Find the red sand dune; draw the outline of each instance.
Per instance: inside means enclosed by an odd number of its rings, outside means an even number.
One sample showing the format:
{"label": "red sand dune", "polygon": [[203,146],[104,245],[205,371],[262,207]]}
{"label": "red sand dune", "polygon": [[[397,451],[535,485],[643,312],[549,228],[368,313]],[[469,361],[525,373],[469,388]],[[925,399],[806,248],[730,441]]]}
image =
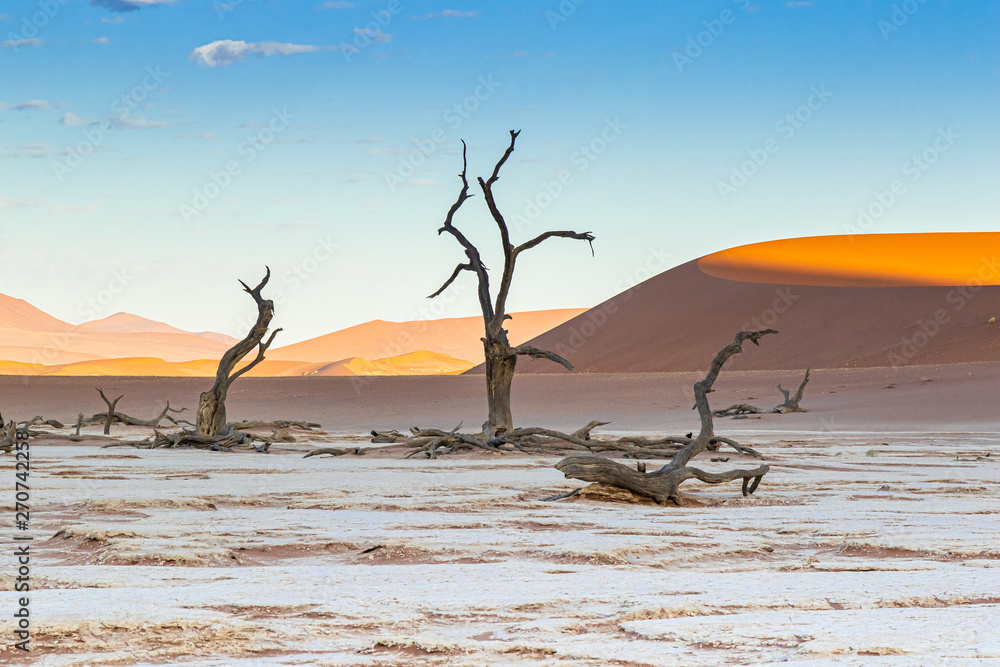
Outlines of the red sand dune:
{"label": "red sand dune", "polygon": [[[896,366],[1000,360],[1000,324],[989,324],[991,317],[1000,317],[1000,234],[917,234],[799,239],[740,247],[684,264],[652,278],[531,341],[533,345],[561,353],[583,372],[646,372],[704,370],[717,351],[741,329],[772,327],[782,332],[729,362],[733,369],[786,369]],[[517,369],[537,373],[564,373],[561,367],[548,361],[523,359]],[[860,287],[874,280],[896,286]],[[885,267],[876,279],[870,271],[879,266]]]}
{"label": "red sand dune", "polygon": [[[477,362],[483,358],[483,348],[480,339],[483,335],[483,322],[481,316],[405,322],[390,322],[377,320],[269,351],[267,357],[273,360],[298,360],[320,362],[357,356],[367,359],[393,357],[422,350],[429,350],[456,358]],[[513,313],[513,319],[506,322],[512,344],[520,344],[582,313],[584,308]]]}

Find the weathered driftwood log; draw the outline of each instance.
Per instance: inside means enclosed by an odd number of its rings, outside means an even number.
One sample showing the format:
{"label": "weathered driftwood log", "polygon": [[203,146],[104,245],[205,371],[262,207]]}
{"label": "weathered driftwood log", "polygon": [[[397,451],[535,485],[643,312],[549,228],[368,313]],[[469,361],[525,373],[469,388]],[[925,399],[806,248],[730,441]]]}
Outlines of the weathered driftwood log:
{"label": "weathered driftwood log", "polygon": [[[220,360],[214,385],[211,389],[201,394],[196,419],[198,433],[204,436],[214,436],[220,433],[226,425],[226,415],[225,402],[228,390],[233,381],[253,368],[264,360],[264,354],[273,341],[275,336],[281,329],[275,329],[265,341],[265,336],[274,313],[273,301],[262,298],[261,291],[270,278],[270,270],[266,266],[266,274],[260,283],[252,289],[240,279],[244,289],[254,300],[258,309],[258,316],[256,322],[243,340],[239,342],[227,351]],[[256,357],[244,367],[236,370],[237,364],[255,348],[258,350]]]}
{"label": "weathered driftwood log", "polygon": [[500,171],[514,150],[519,132],[511,130],[508,147],[488,178],[477,178],[489,211],[499,230],[504,263],[495,300],[491,296],[488,272],[477,248],[453,223],[454,216],[465,201],[470,198],[467,176],[467,151],[463,140],[463,169],[459,175],[462,187],[456,200],[448,212],[443,225],[438,231],[439,235],[446,232],[452,235],[462,247],[468,261],[458,265],[442,286],[428,298],[435,298],[452,284],[463,271],[475,272],[478,282],[478,297],[486,332],[483,339],[488,401],[487,439],[511,431],[513,427],[510,396],[517,356],[548,359],[572,370],[570,362],[554,352],[539,349],[528,345],[512,346],[503,325],[511,316],[505,310],[518,255],[552,238],[564,238],[587,241],[591,246],[595,236],[589,232],[561,231],[547,231],[517,246],[511,242],[508,226],[494,198],[493,186],[499,179]]}
{"label": "weathered driftwood log", "polygon": [[715,417],[720,417],[741,415],[748,414],[764,414],[772,411],[767,410],[751,405],[744,403],[731,405],[727,408],[721,410],[717,410],[713,413]]}
{"label": "weathered driftwood log", "polygon": [[[192,424],[186,420],[173,418],[169,413],[179,413],[188,410],[188,407],[177,409],[170,406],[168,400],[166,405],[156,417],[146,420],[140,419],[118,411],[112,412],[112,424],[120,424],[130,426],[139,426],[155,428],[160,428],[160,422],[165,419],[175,424],[184,423]],[[107,419],[107,413],[99,413],[85,420],[81,413],[78,418],[78,426],[105,423]],[[108,399],[101,394],[107,404]]]}
{"label": "weathered driftwood log", "polygon": [[807,410],[799,406],[806,385],[809,381],[810,377],[810,369],[807,369],[804,378],[795,394],[790,398],[788,390],[782,388],[780,384],[778,386],[779,391],[781,392],[784,398],[784,402],[772,409],[776,413],[801,412],[807,412]]}
{"label": "weathered driftwood log", "polygon": [[315,449],[305,454],[303,458],[308,458],[316,456],[328,455],[336,457],[347,454],[362,455],[365,451],[361,448],[347,448],[326,447]]}
{"label": "weathered driftwood log", "polygon": [[2,426],[2,437],[0,437],[0,451],[7,453],[11,453],[15,447],[17,426],[13,420],[11,420],[4,425],[0,421],[0,426]]}
{"label": "weathered driftwood log", "polygon": [[303,421],[277,420],[271,421],[253,421],[231,422],[227,425],[239,430],[255,428],[266,428],[283,429],[298,428],[304,430],[317,430],[321,428],[321,424]]}
{"label": "weathered driftwood log", "polygon": [[722,473],[708,472],[688,465],[694,456],[707,449],[714,435],[713,415],[707,397],[725,362],[733,355],[742,353],[742,343],[748,339],[757,346],[763,336],[778,332],[772,329],[759,331],[741,332],[736,335],[734,342],[724,348],[716,355],[705,378],[694,385],[695,403],[701,419],[701,428],[698,436],[679,451],[667,465],[652,473],[645,473],[613,461],[596,457],[570,457],[562,460],[554,466],[569,478],[618,486],[651,498],[661,504],[671,500],[680,505],[685,504],[678,488],[684,481],[694,478],[713,485],[739,479],[744,479],[743,492],[745,496],[755,491],[761,479],[770,469],[766,464],[750,470],[733,470]]}

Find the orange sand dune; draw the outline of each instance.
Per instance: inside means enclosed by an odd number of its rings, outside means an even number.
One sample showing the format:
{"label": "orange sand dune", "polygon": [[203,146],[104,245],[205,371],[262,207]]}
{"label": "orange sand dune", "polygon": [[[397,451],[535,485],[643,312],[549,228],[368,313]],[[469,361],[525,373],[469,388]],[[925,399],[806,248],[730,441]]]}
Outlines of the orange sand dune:
{"label": "orange sand dune", "polygon": [[[356,357],[334,362],[313,362],[266,360],[247,373],[247,377],[341,376],[444,375],[459,374],[471,368],[473,363],[427,351],[419,351],[405,355],[371,361]],[[151,357],[124,358],[92,360],[47,366],[13,361],[0,361],[0,375],[61,376],[183,377],[214,377],[218,364],[217,360],[201,360],[173,362]]]}
{"label": "orange sand dune", "polygon": [[[276,360],[292,360],[323,361],[353,357],[372,359],[395,357],[422,350],[429,350],[460,359],[483,360],[483,349],[480,339],[483,335],[482,317],[467,317],[407,322],[390,322],[377,320],[298,343],[275,349],[268,353],[268,358]],[[563,309],[517,313],[506,324],[512,344],[520,344],[582,313],[585,309]]]}
{"label": "orange sand dune", "polygon": [[[750,345],[726,366],[735,369],[780,369],[882,367],[1000,361],[1000,323],[989,321],[1000,316],[1000,234],[905,234],[869,238],[856,237],[853,247],[848,237],[819,237],[736,248],[671,269],[532,340],[530,344],[562,354],[582,372],[704,371],[715,354],[741,329],[776,328],[781,334],[765,338],[758,349]],[[524,359],[518,363],[518,372],[561,373],[563,367],[547,361]],[[872,271],[877,256],[886,268],[879,281],[894,280],[892,286],[856,286],[873,284]],[[805,272],[813,261],[820,269]]]}
{"label": "orange sand dune", "polygon": [[861,235],[808,237],[756,243],[721,251],[698,260],[698,267],[709,275],[730,280],[747,282],[825,286],[884,286],[929,285],[944,286],[965,285],[974,280],[990,285],[1000,285],[1000,270],[988,261],[1000,247],[1000,232],[976,233],[870,234]]}

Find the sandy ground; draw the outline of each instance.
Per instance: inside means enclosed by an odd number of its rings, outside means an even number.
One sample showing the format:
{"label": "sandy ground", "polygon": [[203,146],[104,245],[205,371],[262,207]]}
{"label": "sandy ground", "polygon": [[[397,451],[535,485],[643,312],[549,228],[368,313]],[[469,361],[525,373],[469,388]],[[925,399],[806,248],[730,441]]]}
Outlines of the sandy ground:
{"label": "sandy ground", "polygon": [[[814,370],[802,405],[811,411],[805,415],[767,416],[758,421],[729,423],[736,431],[748,425],[791,431],[910,430],[1000,430],[1000,413],[997,409],[1000,363],[827,370]],[[485,378],[481,376],[434,376],[426,377],[361,377],[241,378],[231,387],[227,404],[230,419],[278,419],[315,421],[331,432],[365,433],[373,428],[452,427],[462,421],[467,429],[478,430],[485,417]],[[513,405],[517,424],[574,430],[594,419],[611,422],[609,430],[683,433],[697,427],[697,415],[689,410],[693,404],[692,384],[705,374],[688,373],[517,375],[514,382]],[[156,415],[168,399],[174,407],[196,408],[199,394],[212,384],[204,378],[17,377],[0,375],[0,410],[5,418],[28,419],[37,414],[72,424],[80,411],[88,415],[107,410],[94,388],[101,385],[110,397],[124,394],[118,410],[144,419]],[[799,371],[723,371],[710,398],[714,407],[744,402],[770,408],[782,401],[776,385],[795,390],[805,370]]]}
{"label": "sandy ground", "polygon": [[[857,665],[992,665],[1000,662],[1000,494],[995,401],[996,369],[977,365],[916,368],[890,377],[869,371],[818,371],[806,395],[807,414],[718,421],[716,430],[760,449],[772,468],[754,497],[743,499],[737,485],[683,487],[700,505],[685,508],[609,503],[581,497],[546,503],[540,498],[579,486],[553,469],[554,458],[486,454],[464,459],[392,460],[360,456],[301,459],[318,441],[273,446],[271,455],[35,444],[32,458],[33,624],[36,651],[29,659],[5,649],[2,664],[73,665],[692,665],[842,664]],[[479,414],[481,378],[381,378],[355,391],[339,377],[292,381],[244,379],[235,384],[231,416],[316,419],[334,435],[320,439],[356,444],[352,434],[377,426],[450,425]],[[520,420],[567,428],[601,416],[615,418],[614,431],[683,432],[695,427],[683,376],[580,376],[518,378]],[[3,416],[40,413],[68,420],[97,394],[86,379],[3,379]],[[106,389],[127,393],[121,408],[144,416],[165,399],[191,405],[204,381],[102,379]],[[755,395],[763,406],[778,402],[774,384],[789,374],[724,373],[712,398],[720,406]],[[11,638],[13,556],[0,566],[0,636]],[[752,459],[720,451],[701,456],[698,464],[709,469],[755,465]],[[7,463],[4,505],[12,512],[13,469]]]}

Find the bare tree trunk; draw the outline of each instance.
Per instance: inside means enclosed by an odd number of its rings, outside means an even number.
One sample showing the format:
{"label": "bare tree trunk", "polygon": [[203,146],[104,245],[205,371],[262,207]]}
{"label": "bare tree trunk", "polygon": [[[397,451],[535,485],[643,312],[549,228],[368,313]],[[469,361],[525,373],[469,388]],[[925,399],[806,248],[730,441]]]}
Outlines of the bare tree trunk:
{"label": "bare tree trunk", "polygon": [[[229,388],[233,381],[263,361],[265,352],[273,341],[275,336],[281,329],[274,330],[266,341],[263,341],[274,313],[273,301],[262,298],[261,291],[270,278],[270,271],[267,267],[266,274],[260,283],[252,289],[241,280],[244,290],[252,296],[258,306],[258,319],[246,337],[226,352],[220,361],[214,385],[211,389],[201,394],[196,419],[198,433],[203,436],[216,436],[226,427],[226,413],[225,402]],[[234,372],[236,365],[255,347],[259,350],[255,359],[242,368]]]}
{"label": "bare tree trunk", "polygon": [[111,426],[115,416],[115,411],[117,403],[123,396],[122,394],[111,402],[105,395],[102,388],[97,388],[97,390],[108,407],[108,412],[107,412],[103,431],[104,435],[109,435]]}
{"label": "bare tree trunk", "polygon": [[566,238],[586,241],[592,245],[594,237],[590,232],[548,231],[518,246],[511,244],[508,226],[495,201],[492,188],[499,179],[500,170],[512,154],[519,131],[511,130],[510,144],[487,180],[481,177],[477,179],[492,217],[499,231],[504,260],[503,270],[495,300],[490,292],[489,275],[478,250],[459,229],[453,225],[453,218],[466,199],[470,198],[467,176],[467,149],[463,140],[463,170],[459,175],[463,186],[457,199],[448,212],[444,224],[437,233],[450,233],[463,248],[468,261],[457,266],[441,288],[428,298],[439,296],[464,270],[476,273],[478,281],[478,296],[485,326],[484,346],[488,395],[489,416],[483,432],[489,438],[513,430],[513,422],[510,403],[511,385],[516,364],[516,357],[521,355],[552,360],[572,371],[572,365],[565,359],[555,353],[524,345],[516,347],[510,347],[503,324],[510,316],[505,309],[518,255],[551,238]]}
{"label": "bare tree trunk", "polygon": [[489,412],[488,425],[490,437],[512,431],[514,427],[511,408],[511,387],[517,361],[517,357],[509,354],[509,346],[496,341],[485,343],[486,351],[485,362]]}

